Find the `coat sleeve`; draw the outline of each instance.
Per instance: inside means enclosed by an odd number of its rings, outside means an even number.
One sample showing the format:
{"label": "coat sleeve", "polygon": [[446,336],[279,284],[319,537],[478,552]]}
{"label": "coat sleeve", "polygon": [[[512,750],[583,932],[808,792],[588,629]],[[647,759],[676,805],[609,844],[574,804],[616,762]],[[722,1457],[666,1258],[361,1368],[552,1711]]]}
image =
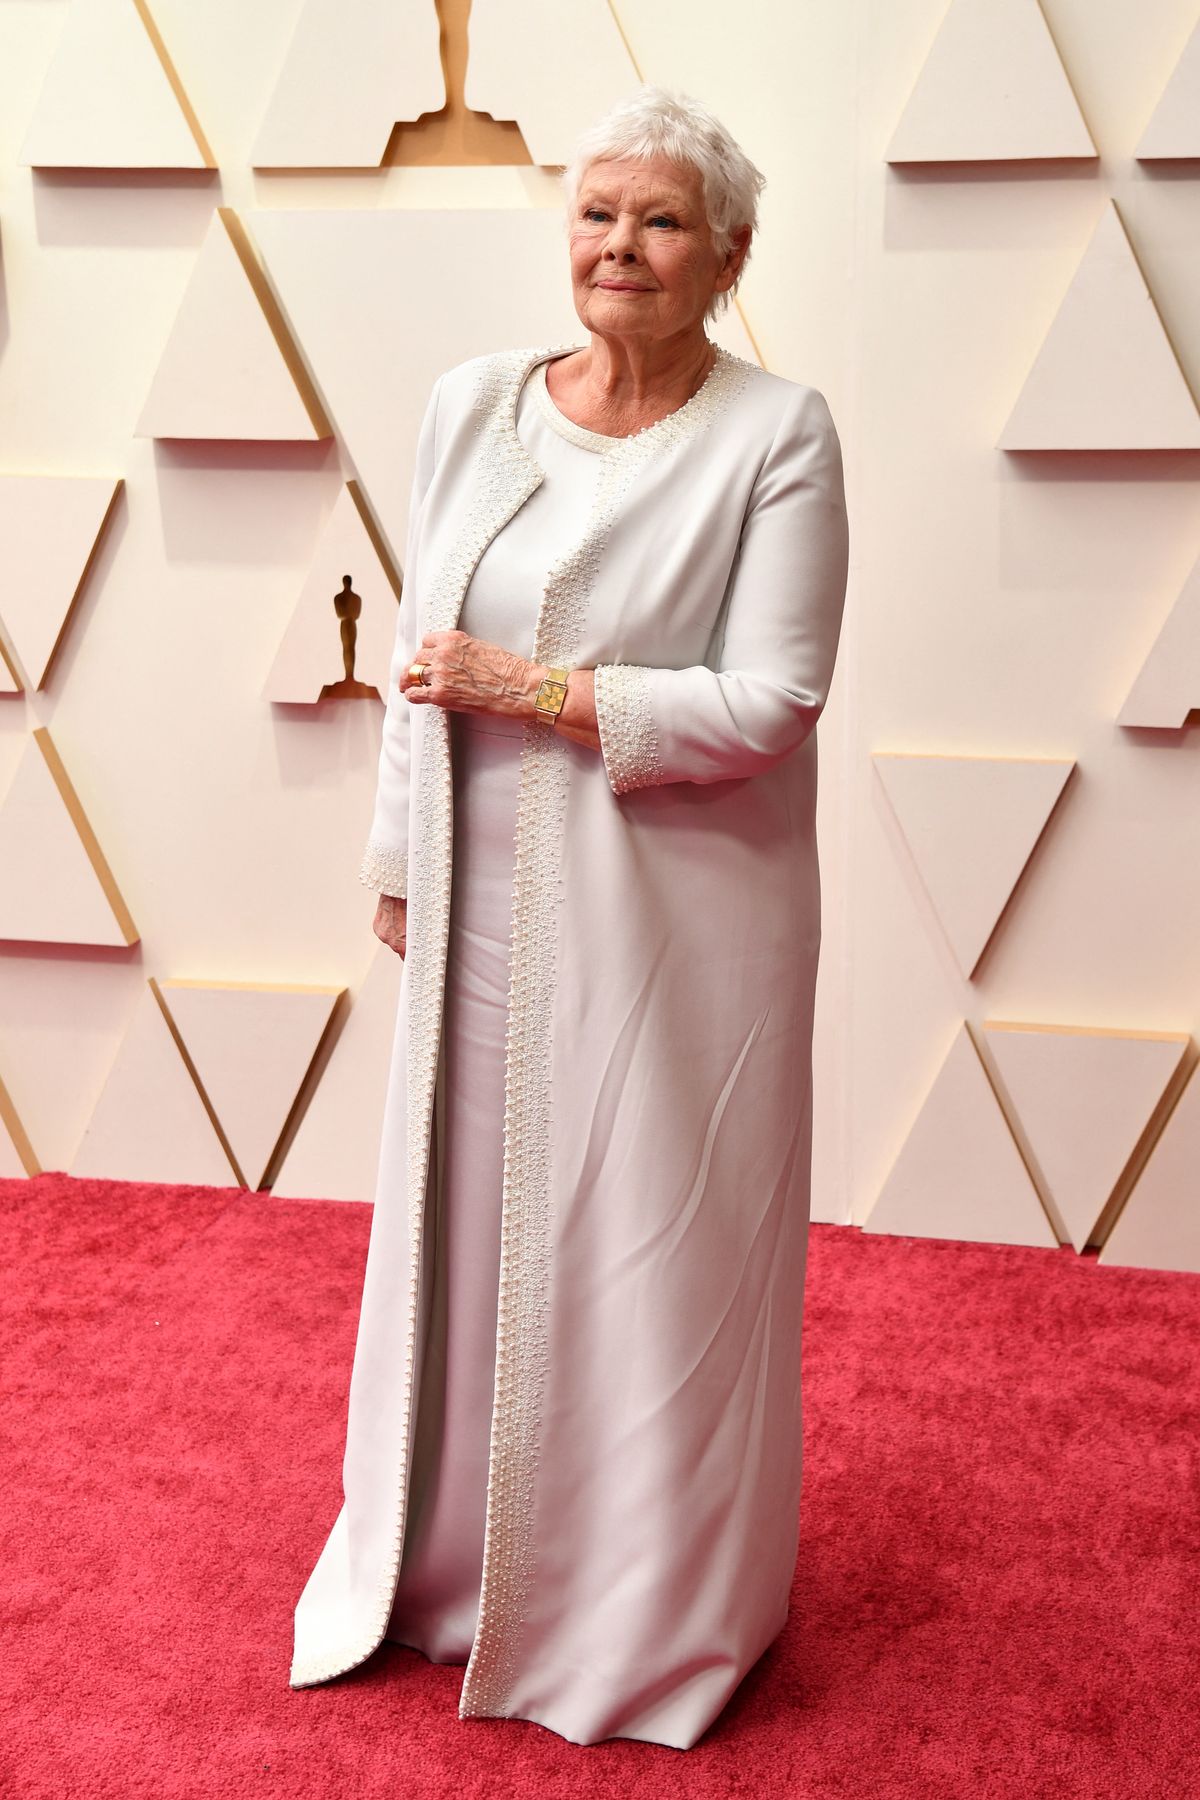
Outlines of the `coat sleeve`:
{"label": "coat sleeve", "polygon": [[704,783],[753,775],[778,763],[805,742],[824,707],[835,663],[847,582],[849,543],[840,440],[822,392],[805,386],[792,397],[751,492],[732,572],[717,664],[673,668],[609,662],[594,668],[595,704],[603,764],[613,793],[678,781]]}
{"label": "coat sleeve", "polygon": [[434,384],[419,432],[409,511],[402,588],[390,665],[373,816],[358,879],[374,891],[400,897],[407,896],[407,843],[408,833],[410,704],[399,691],[398,682],[403,668],[414,659],[416,644],[416,598],[410,577],[415,569],[415,552],[420,517],[435,465],[435,428],[441,377]]}

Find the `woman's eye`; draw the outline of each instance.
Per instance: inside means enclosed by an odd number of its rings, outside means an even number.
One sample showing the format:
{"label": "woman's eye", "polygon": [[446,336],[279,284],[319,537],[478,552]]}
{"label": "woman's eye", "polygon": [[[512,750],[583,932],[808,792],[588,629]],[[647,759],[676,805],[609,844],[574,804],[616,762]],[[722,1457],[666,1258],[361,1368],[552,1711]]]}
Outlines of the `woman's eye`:
{"label": "woman's eye", "polygon": [[[608,217],[603,209],[594,207],[585,209],[582,214],[583,220],[590,222]],[[656,215],[649,222],[655,225],[661,224],[673,227],[677,226],[677,221],[667,215]]]}

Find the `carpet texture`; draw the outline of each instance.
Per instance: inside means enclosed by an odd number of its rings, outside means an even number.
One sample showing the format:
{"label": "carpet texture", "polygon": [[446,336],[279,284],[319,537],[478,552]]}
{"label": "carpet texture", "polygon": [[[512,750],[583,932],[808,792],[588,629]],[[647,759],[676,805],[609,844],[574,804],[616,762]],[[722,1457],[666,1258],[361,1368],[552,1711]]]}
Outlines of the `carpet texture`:
{"label": "carpet texture", "polygon": [[1200,1781],[1200,1277],[1102,1268],[1076,1254],[865,1235],[851,1228],[813,1227],[805,1317],[805,1473],[801,1544],[790,1623],[701,1743],[689,1752],[619,1741],[581,1750],[530,1722],[458,1720],[460,1673],[387,1643],[357,1670],[317,1689],[289,1689],[292,1609],[338,1510],[346,1402],[370,1219],[366,1205],[285,1200],[243,1191],[80,1180],[56,1173],[0,1184],[4,1469],[0,1595],[0,1791],[25,1799],[372,1800],[374,1796],[619,1796],[621,1800],[774,1795],[846,1800],[1193,1800]]}

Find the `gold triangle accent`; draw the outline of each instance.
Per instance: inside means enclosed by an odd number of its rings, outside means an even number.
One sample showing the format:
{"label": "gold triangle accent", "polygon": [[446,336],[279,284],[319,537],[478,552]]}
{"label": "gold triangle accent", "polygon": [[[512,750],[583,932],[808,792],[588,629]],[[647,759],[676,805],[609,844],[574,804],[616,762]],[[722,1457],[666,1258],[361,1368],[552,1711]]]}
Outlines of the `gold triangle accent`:
{"label": "gold triangle accent", "polygon": [[0,1122],[6,1131],[27,1174],[32,1177],[42,1173],[41,1166],[4,1082],[0,1078]]}
{"label": "gold triangle accent", "polygon": [[244,1188],[249,1186],[226,1135],[202,1080],[167,1004],[157,978],[150,975],[148,982],[169,1031],[237,1181]]}
{"label": "gold triangle accent", "polygon": [[204,133],[197,115],[179,77],[158,27],[151,14],[145,0],[133,0],[133,4],[151,41],[165,74],[206,166],[216,170],[218,164]]}
{"label": "gold triangle accent", "polygon": [[254,293],[317,436],[325,439],[334,435],[333,427],[262,264],[250,240],[243,223],[233,208],[224,205],[216,209]]}
{"label": "gold triangle accent", "polygon": [[120,929],[128,945],[139,941],[139,933],[65,767],[47,728],[37,726],[32,734],[40,750]]}

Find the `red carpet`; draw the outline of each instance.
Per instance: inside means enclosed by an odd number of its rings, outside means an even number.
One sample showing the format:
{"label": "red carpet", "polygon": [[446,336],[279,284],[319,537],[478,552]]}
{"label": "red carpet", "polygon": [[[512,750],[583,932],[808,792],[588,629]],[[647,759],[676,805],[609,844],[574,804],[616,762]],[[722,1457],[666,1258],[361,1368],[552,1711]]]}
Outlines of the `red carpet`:
{"label": "red carpet", "polygon": [[282,1796],[330,1800],[446,1795],[764,1796],[1164,1800],[1200,1793],[1200,1277],[1104,1269],[1073,1254],[866,1236],[852,1229],[813,1227],[805,1337],[806,1467],[802,1543],[790,1625],[701,1744],[688,1753],[622,1741],[580,1750],[532,1723],[457,1720],[460,1673],[388,1644],[353,1673],[319,1689],[290,1690],[291,1611],[339,1506],[342,1434],[370,1212],[364,1205],[284,1201],[245,1192],[83,1181],[55,1174],[1,1184],[6,1471],[3,1521],[0,1791],[29,1800]]}

